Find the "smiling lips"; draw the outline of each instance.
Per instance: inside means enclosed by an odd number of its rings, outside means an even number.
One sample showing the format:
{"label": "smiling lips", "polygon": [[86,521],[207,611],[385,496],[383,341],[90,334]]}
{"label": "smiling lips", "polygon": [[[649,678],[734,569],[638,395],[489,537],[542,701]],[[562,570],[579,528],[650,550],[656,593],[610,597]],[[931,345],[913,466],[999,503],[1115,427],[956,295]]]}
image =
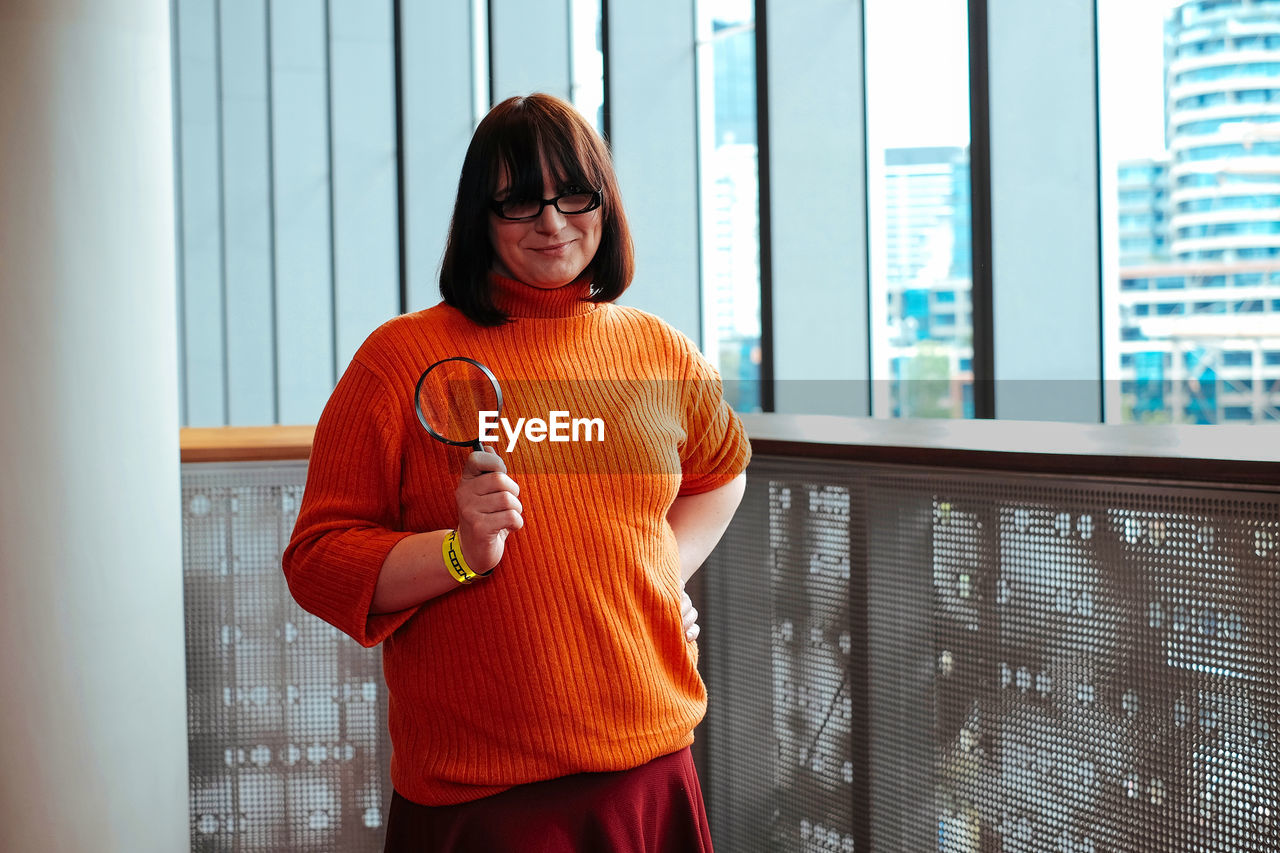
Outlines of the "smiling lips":
{"label": "smiling lips", "polygon": [[549,246],[532,248],[532,251],[543,253],[553,253],[564,248],[569,246],[574,241],[568,241],[562,243]]}

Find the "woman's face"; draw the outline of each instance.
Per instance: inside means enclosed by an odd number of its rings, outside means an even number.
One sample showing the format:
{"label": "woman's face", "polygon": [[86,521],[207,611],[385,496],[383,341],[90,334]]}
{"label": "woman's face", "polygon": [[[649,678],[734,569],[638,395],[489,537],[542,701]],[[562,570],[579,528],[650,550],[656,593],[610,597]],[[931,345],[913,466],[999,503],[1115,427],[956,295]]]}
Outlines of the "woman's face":
{"label": "woman's face", "polygon": [[[535,219],[527,221],[508,221],[490,212],[490,239],[495,255],[494,272],[541,289],[557,288],[576,280],[593,260],[601,239],[602,225],[602,212],[600,208],[581,214],[564,215],[552,204],[547,204]],[[555,176],[543,165],[543,199],[560,195],[564,188],[557,186]],[[494,199],[505,199],[509,189],[509,176],[503,173]]]}

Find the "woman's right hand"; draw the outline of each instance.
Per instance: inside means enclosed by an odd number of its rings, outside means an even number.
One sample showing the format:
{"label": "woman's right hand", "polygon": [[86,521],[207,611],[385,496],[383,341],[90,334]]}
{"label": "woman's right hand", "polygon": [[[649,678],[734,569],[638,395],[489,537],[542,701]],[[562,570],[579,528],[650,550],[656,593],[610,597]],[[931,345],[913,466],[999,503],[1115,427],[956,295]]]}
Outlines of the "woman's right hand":
{"label": "woman's right hand", "polygon": [[467,458],[455,493],[459,517],[458,535],[463,556],[474,572],[483,573],[495,567],[503,556],[507,535],[523,527],[522,505],[518,499],[519,487],[506,473],[506,468],[501,458],[486,447],[485,452],[473,451]]}

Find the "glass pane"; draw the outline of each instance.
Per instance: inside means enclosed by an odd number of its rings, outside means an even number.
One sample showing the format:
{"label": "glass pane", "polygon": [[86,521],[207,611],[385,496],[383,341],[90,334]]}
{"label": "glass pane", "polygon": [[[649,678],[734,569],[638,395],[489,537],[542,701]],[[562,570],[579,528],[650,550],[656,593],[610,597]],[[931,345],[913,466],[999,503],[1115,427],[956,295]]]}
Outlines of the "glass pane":
{"label": "glass pane", "polygon": [[571,102],[600,132],[604,132],[603,113],[604,92],[603,69],[603,48],[601,12],[601,0],[570,0],[571,28]]}
{"label": "glass pane", "polygon": [[760,411],[760,294],[758,176],[756,133],[756,89],[754,7],[752,0],[700,0],[697,4],[700,199],[702,234],[703,351],[722,373],[728,399],[737,411]]}
{"label": "glass pane", "polygon": [[871,349],[873,388],[872,415],[879,417],[973,417],[970,189],[969,158],[968,20],[966,0],[865,0]]}
{"label": "glass pane", "polygon": [[1098,4],[1099,68],[1107,420],[1115,422],[1254,423],[1280,420],[1280,155],[1280,2],[1232,0],[1132,0]]}

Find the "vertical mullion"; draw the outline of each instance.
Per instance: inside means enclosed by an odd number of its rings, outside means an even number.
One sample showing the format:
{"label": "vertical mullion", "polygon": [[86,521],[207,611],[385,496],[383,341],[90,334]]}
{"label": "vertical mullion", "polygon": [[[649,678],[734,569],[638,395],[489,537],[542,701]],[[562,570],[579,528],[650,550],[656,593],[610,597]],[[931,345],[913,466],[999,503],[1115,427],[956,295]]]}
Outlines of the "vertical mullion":
{"label": "vertical mullion", "polygon": [[223,425],[229,425],[231,409],[230,394],[230,373],[227,289],[227,255],[225,181],[226,177],[224,143],[224,105],[222,71],[222,0],[214,0],[214,65],[216,134],[218,234],[220,327],[222,370],[222,385],[221,392]]}
{"label": "vertical mullion", "polygon": [[399,314],[407,313],[409,302],[407,264],[405,132],[402,38],[402,11],[401,0],[392,0],[393,33],[392,40],[395,136],[398,268],[399,290]]}
{"label": "vertical mullion", "polygon": [[758,247],[761,329],[760,399],[762,412],[775,412],[774,375],[774,349],[772,295],[772,271],[769,118],[767,24],[767,0],[755,0],[754,19],[756,88]]}
{"label": "vertical mullion", "polygon": [[340,371],[339,359],[337,278],[335,180],[333,103],[333,87],[332,10],[332,0],[325,0],[324,9],[325,75],[326,99],[326,139],[328,182],[328,203],[330,298],[331,302],[330,323],[330,333],[332,353],[331,383],[336,384]]}
{"label": "vertical mullion", "polygon": [[185,290],[186,284],[185,261],[183,173],[180,26],[178,0],[170,0],[170,60],[172,79],[172,116],[174,155],[174,213],[176,306],[179,377],[179,425],[187,425],[189,420],[187,355],[187,342],[185,316]]}
{"label": "vertical mullion", "polygon": [[860,137],[863,185],[860,193],[862,213],[862,261],[863,303],[865,307],[864,340],[866,390],[864,397],[864,414],[871,416],[874,412],[874,356],[872,324],[875,314],[870,309],[873,297],[871,247],[871,212],[870,192],[871,168],[869,152],[867,78],[867,61],[866,10],[864,0],[859,0],[859,43],[861,74],[861,133]]}
{"label": "vertical mullion", "polygon": [[[489,107],[495,106],[497,93],[495,81],[494,40],[494,0],[486,0],[486,19],[487,23],[486,36],[487,49],[486,54],[487,69],[488,75]],[[477,116],[477,121],[484,116]]]}
{"label": "vertical mullion", "polygon": [[1098,423],[1107,423],[1105,366],[1106,334],[1103,316],[1108,302],[1105,291],[1105,270],[1103,262],[1103,227],[1101,143],[1101,113],[1100,98],[1097,91],[1100,85],[1098,23],[1098,0],[1093,0],[1092,6],[1094,84],[1095,150],[1098,154],[1099,168],[1095,171],[1096,191],[1097,245],[1099,249],[1096,254],[1097,276],[1097,303],[1100,308],[1095,319],[1098,335],[1097,358],[1098,410]]}
{"label": "vertical mullion", "polygon": [[612,104],[611,99],[611,86],[609,54],[609,6],[610,0],[600,0],[600,34],[602,58],[602,122],[601,133],[607,142],[612,146],[611,119]]}
{"label": "vertical mullion", "polygon": [[264,2],[265,27],[266,120],[268,229],[269,277],[269,302],[271,314],[269,326],[271,339],[272,421],[278,424],[281,419],[281,389],[278,288],[277,279],[276,204],[274,117],[274,88],[272,30],[273,23],[270,0]]}
{"label": "vertical mullion", "polygon": [[991,419],[995,417],[995,380],[993,296],[994,292],[991,186],[990,91],[988,73],[988,31],[987,0],[968,0],[969,20],[971,248],[972,254],[971,300],[973,312],[972,332],[973,336],[974,417]]}

